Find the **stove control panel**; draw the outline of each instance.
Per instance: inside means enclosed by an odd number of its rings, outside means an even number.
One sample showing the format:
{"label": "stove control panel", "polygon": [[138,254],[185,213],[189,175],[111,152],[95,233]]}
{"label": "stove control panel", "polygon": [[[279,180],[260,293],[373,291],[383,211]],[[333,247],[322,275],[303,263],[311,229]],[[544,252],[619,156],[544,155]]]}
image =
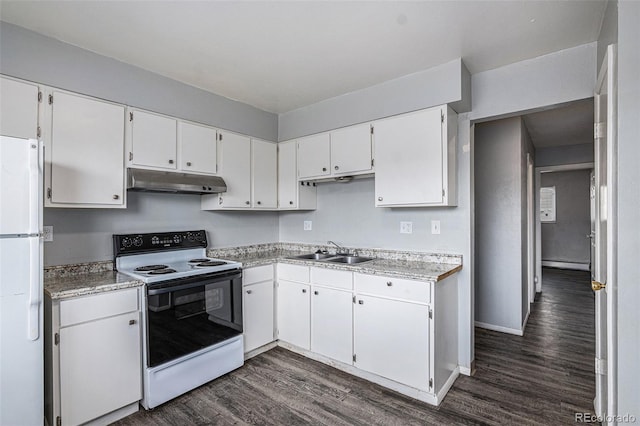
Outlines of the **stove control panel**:
{"label": "stove control panel", "polygon": [[206,230],[198,230],[196,231],[185,231],[158,233],[132,234],[127,234],[113,235],[114,251],[115,256],[140,253],[192,248],[207,247]]}

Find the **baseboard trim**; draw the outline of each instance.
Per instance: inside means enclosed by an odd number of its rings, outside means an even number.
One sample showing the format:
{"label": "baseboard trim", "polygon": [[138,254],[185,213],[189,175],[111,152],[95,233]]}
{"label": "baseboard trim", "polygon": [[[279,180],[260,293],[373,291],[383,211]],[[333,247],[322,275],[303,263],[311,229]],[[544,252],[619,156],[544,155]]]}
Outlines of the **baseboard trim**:
{"label": "baseboard trim", "polygon": [[548,261],[543,260],[541,263],[543,267],[549,267],[563,269],[577,270],[586,271],[590,271],[590,266],[588,263],[566,262],[552,261]]}
{"label": "baseboard trim", "polygon": [[531,309],[531,308],[529,305],[527,313],[524,320],[522,324],[522,335],[524,335],[524,331],[526,327],[530,315]]}
{"label": "baseboard trim", "polygon": [[245,361],[256,356],[269,350],[277,346],[277,341],[274,341],[257,348],[245,353],[244,356]]}
{"label": "baseboard trim", "polygon": [[523,336],[523,330],[521,330],[490,324],[476,321],[475,324],[476,327],[482,328],[494,331]]}

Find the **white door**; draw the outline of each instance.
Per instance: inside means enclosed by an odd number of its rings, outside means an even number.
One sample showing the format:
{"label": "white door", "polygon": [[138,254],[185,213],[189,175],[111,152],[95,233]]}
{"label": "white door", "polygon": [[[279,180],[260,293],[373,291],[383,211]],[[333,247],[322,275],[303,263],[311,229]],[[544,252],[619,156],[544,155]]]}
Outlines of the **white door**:
{"label": "white door", "polygon": [[353,324],[352,312],[353,308],[352,293],[345,291],[321,287],[314,287],[311,298],[311,351],[318,353],[347,364],[352,364],[353,346],[353,334],[352,330]]}
{"label": "white door", "polygon": [[375,188],[376,206],[408,205],[415,204],[443,204],[443,129],[442,118],[444,111],[439,107],[374,122],[374,140],[376,165]]}
{"label": "white door", "polygon": [[134,312],[60,329],[60,368],[61,416],[63,425],[74,425],[81,424],[141,399],[141,361],[139,312]]}
{"label": "white door", "polygon": [[51,131],[50,140],[45,148],[50,162],[50,180],[48,186],[47,205],[64,204],[74,204],[124,206],[124,141],[125,111],[124,106],[69,93],[55,91],[53,95],[53,103],[51,107]]}
{"label": "white door", "polygon": [[356,358],[354,366],[404,384],[427,391],[429,390],[429,318],[429,306],[368,296],[357,295],[354,310],[354,351]]}
{"label": "white door", "polygon": [[278,293],[278,307],[277,311],[278,321],[278,338],[281,340],[304,349],[310,350],[310,285],[292,282],[279,280]]}
{"label": "white door", "polygon": [[598,78],[595,100],[595,133],[594,137],[595,159],[596,210],[595,215],[595,258],[592,276],[592,285],[595,291],[596,357],[596,396],[594,402],[594,407],[597,415],[602,416],[614,413],[612,406],[616,398],[615,393],[616,386],[615,375],[606,373],[615,370],[616,348],[615,324],[616,320],[615,303],[615,289],[616,285],[613,266],[615,253],[614,232],[616,212],[614,208],[615,177],[614,149],[616,142],[617,113],[616,109],[617,99],[616,45],[609,45]]}
{"label": "white door", "polygon": [[367,172],[372,169],[372,157],[371,128],[370,124],[362,124],[333,131],[330,133],[331,145],[331,172],[335,175]]}
{"label": "white door", "polygon": [[250,138],[242,135],[221,131],[219,143],[221,155],[220,161],[221,167],[221,175],[224,179],[227,185],[227,191],[221,195],[223,208],[251,208],[251,145]]}
{"label": "white door", "polygon": [[256,139],[252,139],[252,151],[251,155],[252,167],[252,193],[253,207],[258,208],[273,209],[277,208],[277,144]]}
{"label": "white door", "polygon": [[37,85],[17,81],[0,76],[0,135],[31,139],[37,138],[38,116],[38,96],[39,90]]}
{"label": "white door", "polygon": [[330,137],[328,132],[320,134],[298,139],[298,178],[303,179],[330,175]]}
{"label": "white door", "polygon": [[288,142],[280,142],[278,145],[278,207],[281,209],[292,209],[297,207],[298,201],[298,188],[297,173],[296,150],[296,141],[290,141]]}
{"label": "white door", "polygon": [[177,122],[175,119],[139,110],[130,110],[129,120],[132,153],[130,157],[132,165],[153,167],[171,170],[175,170],[177,165]]}
{"label": "white door", "polygon": [[246,286],[243,289],[244,337],[244,349],[245,353],[271,342],[274,340],[274,296],[273,281],[267,281]]}
{"label": "white door", "polygon": [[217,170],[216,158],[217,154],[217,131],[213,128],[182,122],[178,122],[178,128],[180,147],[180,167],[183,171],[215,174]]}

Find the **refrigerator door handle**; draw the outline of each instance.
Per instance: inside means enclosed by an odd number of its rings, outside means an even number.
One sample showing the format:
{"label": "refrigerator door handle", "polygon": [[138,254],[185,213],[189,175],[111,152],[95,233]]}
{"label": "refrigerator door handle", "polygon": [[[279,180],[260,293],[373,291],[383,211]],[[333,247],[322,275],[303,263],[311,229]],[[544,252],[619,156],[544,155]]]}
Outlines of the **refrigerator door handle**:
{"label": "refrigerator door handle", "polygon": [[39,144],[37,140],[29,140],[29,177],[29,196],[30,212],[29,225],[31,233],[40,233],[40,208],[37,207],[40,205],[40,184],[41,180],[40,165]]}
{"label": "refrigerator door handle", "polygon": [[39,339],[39,319],[40,306],[42,297],[41,282],[40,253],[40,238],[34,237],[29,241],[30,261],[29,288],[29,296],[27,310],[28,314],[27,323],[27,337],[34,341]]}

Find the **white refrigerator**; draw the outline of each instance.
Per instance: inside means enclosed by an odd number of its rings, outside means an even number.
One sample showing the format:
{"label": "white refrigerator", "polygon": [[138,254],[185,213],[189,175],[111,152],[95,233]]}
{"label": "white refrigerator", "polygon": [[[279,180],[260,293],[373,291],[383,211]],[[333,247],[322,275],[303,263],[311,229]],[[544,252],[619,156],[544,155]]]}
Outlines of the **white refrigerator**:
{"label": "white refrigerator", "polygon": [[41,237],[43,204],[42,183],[42,152],[38,141],[0,136],[0,425],[42,425],[44,421],[43,344],[43,286],[42,259],[43,254]]}

